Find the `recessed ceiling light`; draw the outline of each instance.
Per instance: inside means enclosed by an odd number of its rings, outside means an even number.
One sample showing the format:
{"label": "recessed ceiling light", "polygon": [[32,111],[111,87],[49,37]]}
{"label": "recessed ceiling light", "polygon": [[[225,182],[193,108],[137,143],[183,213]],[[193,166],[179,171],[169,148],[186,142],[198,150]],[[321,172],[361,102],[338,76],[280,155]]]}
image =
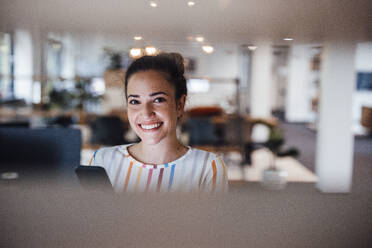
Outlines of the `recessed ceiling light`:
{"label": "recessed ceiling light", "polygon": [[206,45],[208,46],[202,46],[203,51],[209,54],[212,53],[213,53],[214,49],[212,46]]}
{"label": "recessed ceiling light", "polygon": [[257,49],[257,46],[252,45],[248,45],[247,48],[252,51]]}
{"label": "recessed ceiling light", "polygon": [[204,37],[200,36],[198,36],[194,39],[199,42],[203,42],[204,41]]}
{"label": "recessed ceiling light", "polygon": [[157,3],[153,1],[151,1],[150,4],[150,6],[155,8],[156,6],[157,8]]}
{"label": "recessed ceiling light", "polygon": [[152,46],[149,46],[145,48],[146,55],[151,55],[149,56],[154,55],[155,55],[157,51],[157,49],[156,48]]}
{"label": "recessed ceiling light", "polygon": [[195,5],[195,2],[194,1],[190,1],[187,3],[189,7],[191,7]]}
{"label": "recessed ceiling light", "polygon": [[137,58],[142,56],[142,50],[139,48],[134,48],[130,49],[130,56],[133,58]]}
{"label": "recessed ceiling light", "polygon": [[293,41],[295,39],[291,38],[287,37],[287,38],[282,39],[285,41]]}
{"label": "recessed ceiling light", "polygon": [[135,35],[134,40],[138,40],[136,41],[142,40],[142,37],[140,36],[136,36]]}

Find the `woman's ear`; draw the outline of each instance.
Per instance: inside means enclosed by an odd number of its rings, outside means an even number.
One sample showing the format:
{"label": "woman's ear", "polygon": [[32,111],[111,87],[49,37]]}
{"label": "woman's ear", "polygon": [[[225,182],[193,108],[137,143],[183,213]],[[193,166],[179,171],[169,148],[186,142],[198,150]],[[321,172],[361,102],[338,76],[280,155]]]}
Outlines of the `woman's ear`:
{"label": "woman's ear", "polygon": [[186,99],[186,95],[182,95],[178,101],[177,106],[177,116],[180,117],[183,115]]}

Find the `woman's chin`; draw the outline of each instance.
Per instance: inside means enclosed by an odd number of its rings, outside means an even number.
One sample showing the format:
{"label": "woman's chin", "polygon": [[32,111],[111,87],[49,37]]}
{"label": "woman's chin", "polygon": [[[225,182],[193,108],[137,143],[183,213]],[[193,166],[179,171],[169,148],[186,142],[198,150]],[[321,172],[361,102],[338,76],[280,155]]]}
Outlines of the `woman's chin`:
{"label": "woman's chin", "polygon": [[153,137],[146,135],[142,135],[140,136],[141,142],[142,144],[149,145],[156,145],[160,143],[162,139],[159,137]]}

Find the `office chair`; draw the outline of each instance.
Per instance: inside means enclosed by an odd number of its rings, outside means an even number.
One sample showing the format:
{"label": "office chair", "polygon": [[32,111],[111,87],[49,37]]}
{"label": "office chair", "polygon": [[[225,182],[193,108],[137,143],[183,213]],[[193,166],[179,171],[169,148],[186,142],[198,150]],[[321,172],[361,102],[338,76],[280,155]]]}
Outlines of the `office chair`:
{"label": "office chair", "polygon": [[127,142],[124,138],[124,134],[127,128],[125,124],[119,117],[115,116],[100,116],[94,121],[90,124],[92,131],[91,144],[95,144],[111,146],[124,144]]}
{"label": "office chair", "polygon": [[210,117],[190,117],[186,122],[184,125],[184,129],[190,134],[190,138],[189,145],[215,145],[218,139],[215,133],[214,127],[210,119]]}

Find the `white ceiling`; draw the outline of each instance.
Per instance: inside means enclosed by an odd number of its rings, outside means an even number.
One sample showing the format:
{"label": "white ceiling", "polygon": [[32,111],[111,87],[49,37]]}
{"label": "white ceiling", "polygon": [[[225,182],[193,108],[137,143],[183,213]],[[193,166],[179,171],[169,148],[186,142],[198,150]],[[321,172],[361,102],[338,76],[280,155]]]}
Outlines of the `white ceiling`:
{"label": "white ceiling", "polygon": [[196,5],[191,8],[187,6],[187,0],[156,0],[158,8],[149,7],[149,0],[0,0],[0,30],[6,31],[16,28],[40,27],[48,30],[57,31],[114,33],[131,37],[138,34],[149,40],[161,42],[187,42],[187,36],[203,35],[208,43],[220,43],[225,42],[242,44],[253,43],[263,40],[269,41],[275,44],[283,44],[282,38],[289,36],[295,38],[295,42],[303,43],[316,42],[321,42],[329,37],[344,38],[351,38],[359,40],[372,40],[372,0],[195,0]]}

